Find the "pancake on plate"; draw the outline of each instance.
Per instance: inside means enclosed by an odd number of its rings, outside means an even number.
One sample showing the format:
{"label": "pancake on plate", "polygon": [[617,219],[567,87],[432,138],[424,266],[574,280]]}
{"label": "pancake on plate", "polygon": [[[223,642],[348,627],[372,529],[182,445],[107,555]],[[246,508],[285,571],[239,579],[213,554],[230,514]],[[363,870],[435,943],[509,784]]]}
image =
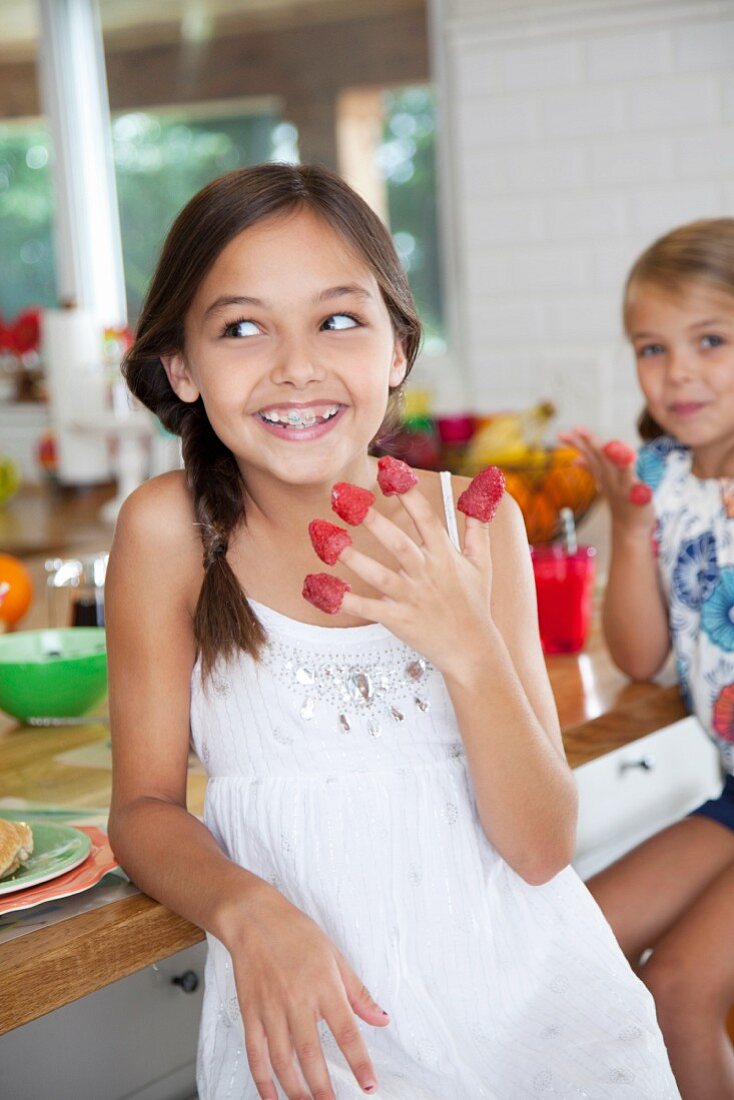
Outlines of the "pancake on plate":
{"label": "pancake on plate", "polygon": [[28,861],[33,851],[33,834],[30,826],[23,822],[15,822],[0,818],[0,880],[12,875],[24,864]]}

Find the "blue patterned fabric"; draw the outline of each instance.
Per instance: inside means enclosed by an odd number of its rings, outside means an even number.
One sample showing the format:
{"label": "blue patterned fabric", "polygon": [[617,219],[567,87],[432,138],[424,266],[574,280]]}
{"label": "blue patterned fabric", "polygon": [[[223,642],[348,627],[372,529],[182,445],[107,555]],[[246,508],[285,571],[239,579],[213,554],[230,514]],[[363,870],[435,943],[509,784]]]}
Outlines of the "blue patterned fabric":
{"label": "blue patterned fabric", "polygon": [[652,487],[656,521],[655,537],[660,578],[668,604],[671,637],[682,695],[686,704],[718,746],[726,773],[734,774],[734,506],[734,482],[730,479],[700,479],[691,472],[692,454],[671,437],[663,437],[639,450],[636,468],[639,477]]}

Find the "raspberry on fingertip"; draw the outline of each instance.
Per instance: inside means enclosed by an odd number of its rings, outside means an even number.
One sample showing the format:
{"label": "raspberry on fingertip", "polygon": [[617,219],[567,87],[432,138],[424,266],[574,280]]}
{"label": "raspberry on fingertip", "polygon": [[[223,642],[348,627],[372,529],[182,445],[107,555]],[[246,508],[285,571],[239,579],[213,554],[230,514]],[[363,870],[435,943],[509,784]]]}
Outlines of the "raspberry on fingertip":
{"label": "raspberry on fingertip", "polygon": [[618,468],[623,469],[630,467],[635,463],[636,458],[636,454],[634,450],[622,441],[614,439],[604,445],[603,450],[604,455]]}
{"label": "raspberry on fingertip", "polygon": [[375,497],[372,492],[347,482],[341,482],[334,485],[331,492],[331,502],[332,508],[341,519],[353,526],[358,525],[362,523],[369,509],[375,502]]}
{"label": "raspberry on fingertip", "polygon": [[628,498],[631,503],[637,506],[643,506],[649,503],[653,496],[652,489],[646,484],[642,482],[635,482],[630,489]]}
{"label": "raspberry on fingertip", "polygon": [[408,464],[387,454],[378,460],[378,473],[377,480],[382,493],[387,496],[400,495],[406,492],[417,484],[418,480],[417,476]]}

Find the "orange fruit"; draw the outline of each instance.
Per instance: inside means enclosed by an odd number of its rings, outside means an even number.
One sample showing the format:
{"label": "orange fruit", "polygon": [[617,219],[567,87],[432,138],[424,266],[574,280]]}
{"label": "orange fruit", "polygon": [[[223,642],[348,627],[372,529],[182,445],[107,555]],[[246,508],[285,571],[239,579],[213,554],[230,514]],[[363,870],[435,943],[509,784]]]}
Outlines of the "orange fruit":
{"label": "orange fruit", "polygon": [[25,614],[30,606],[33,596],[33,588],[30,573],[20,560],[10,555],[0,554],[0,619],[11,626],[17,623]]}

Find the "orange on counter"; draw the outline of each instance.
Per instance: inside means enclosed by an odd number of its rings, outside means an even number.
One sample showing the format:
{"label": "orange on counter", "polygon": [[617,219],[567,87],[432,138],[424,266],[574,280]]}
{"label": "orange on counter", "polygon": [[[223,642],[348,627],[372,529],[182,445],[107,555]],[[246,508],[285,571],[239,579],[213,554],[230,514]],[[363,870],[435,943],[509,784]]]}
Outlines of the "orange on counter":
{"label": "orange on counter", "polygon": [[578,452],[570,448],[559,448],[532,451],[533,462],[503,465],[507,490],[519,504],[525,521],[528,539],[531,544],[537,545],[553,541],[560,533],[560,510],[564,507],[571,508],[577,523],[584,516],[597,496],[597,488],[593,477],[587,469],[577,464]]}
{"label": "orange on counter", "polygon": [[12,627],[25,615],[30,606],[33,598],[33,588],[30,574],[21,561],[13,556],[5,554],[0,554],[0,620]]}

